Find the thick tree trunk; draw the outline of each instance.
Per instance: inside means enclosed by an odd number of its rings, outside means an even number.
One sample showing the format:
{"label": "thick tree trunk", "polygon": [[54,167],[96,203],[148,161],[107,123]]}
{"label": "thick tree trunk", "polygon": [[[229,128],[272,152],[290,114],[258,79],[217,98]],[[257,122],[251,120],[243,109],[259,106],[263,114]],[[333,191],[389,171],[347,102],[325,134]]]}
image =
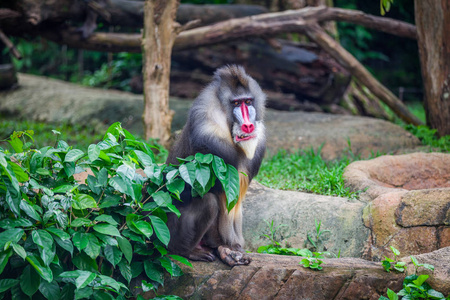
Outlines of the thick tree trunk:
{"label": "thick tree trunk", "polygon": [[450,2],[447,0],[415,0],[415,17],[418,35],[418,41],[424,87],[424,105],[426,110],[427,124],[432,128],[437,129],[439,136],[450,135]]}
{"label": "thick tree trunk", "polygon": [[166,146],[170,137],[173,111],[169,110],[168,99],[169,101],[169,88],[171,56],[173,44],[181,26],[175,22],[175,16],[179,2],[178,0],[146,0],[144,8],[144,29],[142,43],[143,52],[144,102],[143,123],[144,121],[144,133],[145,139],[154,138],[159,139],[160,143]]}

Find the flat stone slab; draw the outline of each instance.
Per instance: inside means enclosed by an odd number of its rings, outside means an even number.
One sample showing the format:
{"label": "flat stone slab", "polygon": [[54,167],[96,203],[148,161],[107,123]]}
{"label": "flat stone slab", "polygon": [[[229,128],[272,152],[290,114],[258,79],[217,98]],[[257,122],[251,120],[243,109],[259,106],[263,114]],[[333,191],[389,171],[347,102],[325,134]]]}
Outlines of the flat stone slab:
{"label": "flat stone slab", "polygon": [[246,243],[245,249],[256,251],[259,246],[270,244],[270,240],[262,235],[270,233],[268,224],[273,223],[275,228],[281,225],[274,238],[284,246],[286,245],[296,248],[304,248],[308,232],[315,238],[316,232],[315,221],[321,222],[321,230],[331,230],[322,235],[323,244],[327,250],[336,254],[341,253],[341,257],[361,257],[370,236],[370,230],[364,226],[362,220],[365,203],[357,201],[350,201],[346,198],[325,196],[301,192],[276,190],[265,187],[256,182],[252,182],[243,203],[243,232]]}
{"label": "flat stone slab", "polygon": [[[16,118],[29,119],[53,123],[60,123],[64,122],[90,125],[109,125],[120,120],[123,127],[135,134],[143,134],[142,121],[143,96],[125,92],[85,87],[54,79],[24,74],[18,74],[20,88],[15,90],[0,92],[0,113]],[[269,152],[274,154],[279,149],[294,151],[298,149],[308,149],[312,147],[317,150],[322,144],[322,156],[326,159],[334,159],[350,148],[354,154],[368,157],[373,153],[381,152],[386,153],[394,152],[407,148],[414,148],[421,144],[418,139],[400,127],[387,121],[364,117],[318,113],[294,112],[285,112],[268,110],[266,116],[266,123]],[[181,129],[187,119],[187,113],[192,101],[170,98],[170,107],[176,112],[172,124],[173,131]]]}
{"label": "flat stone slab", "polygon": [[[382,295],[386,295],[387,288],[398,291],[402,288],[402,284],[405,274],[385,272],[381,264],[360,259],[324,259],[322,272],[305,268],[299,264],[301,257],[272,255],[266,254],[250,254],[252,261],[250,265],[231,268],[218,261],[210,263],[204,262],[193,262],[193,268],[181,266],[185,275],[181,277],[168,277],[164,287],[158,290],[158,294],[174,294],[186,299],[284,299],[288,300],[299,299],[329,300],[334,299],[370,299],[377,300]],[[150,299],[155,296],[152,292],[144,293],[136,288],[134,294],[140,294],[146,299]]]}

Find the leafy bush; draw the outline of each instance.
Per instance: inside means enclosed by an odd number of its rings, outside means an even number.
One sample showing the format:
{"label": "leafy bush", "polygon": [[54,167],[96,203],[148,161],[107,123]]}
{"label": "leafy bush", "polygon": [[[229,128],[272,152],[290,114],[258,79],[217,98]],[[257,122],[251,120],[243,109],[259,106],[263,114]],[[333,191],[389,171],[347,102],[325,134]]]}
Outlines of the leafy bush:
{"label": "leafy bush", "polygon": [[[218,157],[200,154],[184,159],[180,166],[157,165],[151,146],[139,140],[115,123],[107,131],[102,141],[89,146],[87,152],[71,147],[60,139],[55,147],[48,146],[38,149],[31,149],[32,143],[25,142],[25,137],[32,138],[33,131],[14,132],[9,142],[15,151],[0,150],[0,298],[24,299],[30,297],[34,299],[123,299],[130,295],[129,286],[132,279],[145,274],[148,279],[140,281],[143,291],[154,290],[164,283],[164,270],[174,276],[182,275],[181,269],[174,261],[190,265],[189,261],[182,257],[168,254],[166,248],[171,237],[167,225],[167,213],[181,214],[172,203],[173,199],[179,200],[187,182],[193,195],[204,195],[218,180],[226,190],[229,209],[237,201],[239,186],[237,170]],[[88,168],[93,174],[87,177],[86,184],[77,182],[73,175]],[[146,174],[144,178],[138,171],[139,167]]]}

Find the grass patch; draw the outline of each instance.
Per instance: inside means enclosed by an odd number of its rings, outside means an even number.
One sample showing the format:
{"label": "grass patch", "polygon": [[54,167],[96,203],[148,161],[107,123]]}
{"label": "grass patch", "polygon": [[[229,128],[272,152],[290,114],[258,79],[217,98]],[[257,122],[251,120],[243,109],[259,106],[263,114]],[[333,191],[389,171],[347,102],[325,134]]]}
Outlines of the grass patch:
{"label": "grass patch", "polygon": [[[2,117],[0,121],[0,147],[11,150],[10,144],[5,141],[15,131],[19,131],[34,130],[34,144],[36,148],[40,148],[46,145],[56,145],[58,140],[64,140],[77,149],[86,150],[90,144],[95,144],[102,140],[104,132],[105,132],[107,127],[102,128],[88,127],[79,125],[59,124],[60,125],[25,120],[21,121],[13,120],[9,120]],[[54,130],[60,133],[59,135],[52,130]]]}
{"label": "grass patch", "polygon": [[357,198],[359,193],[352,192],[350,189],[345,187],[342,176],[345,168],[348,164],[357,159],[353,155],[332,161],[325,161],[320,155],[321,147],[316,151],[312,149],[306,151],[300,150],[294,153],[288,153],[284,150],[281,150],[276,154],[265,159],[262,164],[259,173],[255,179],[264,185],[272,188],[286,190],[295,190],[325,195],[345,197],[353,199]]}

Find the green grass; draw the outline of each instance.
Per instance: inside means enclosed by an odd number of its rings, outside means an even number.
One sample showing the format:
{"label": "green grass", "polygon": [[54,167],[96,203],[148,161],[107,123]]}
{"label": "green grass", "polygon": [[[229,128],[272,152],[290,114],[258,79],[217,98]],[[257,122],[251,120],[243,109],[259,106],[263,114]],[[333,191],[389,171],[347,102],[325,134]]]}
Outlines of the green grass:
{"label": "green grass", "polygon": [[262,164],[258,175],[255,179],[264,185],[272,188],[286,190],[295,190],[325,195],[345,197],[354,199],[359,195],[345,187],[342,175],[346,166],[355,159],[353,155],[336,160],[328,162],[323,159],[320,154],[320,148],[317,152],[312,149],[306,151],[300,150],[294,153],[288,153],[282,149],[276,154],[265,159]]}
{"label": "green grass", "polygon": [[[25,120],[21,121],[7,119],[0,116],[0,148],[11,150],[12,148],[6,140],[7,140],[14,131],[21,131],[32,130],[33,132],[32,136],[34,141],[32,143],[34,148],[38,149],[49,145],[56,146],[58,140],[64,140],[75,149],[86,151],[91,144],[95,144],[102,140],[103,136],[107,129],[107,125],[103,126],[100,125],[95,127],[91,126],[89,127],[80,125],[58,124],[60,125]],[[154,140],[151,140],[147,142],[155,147],[155,157],[158,163],[164,163],[167,157],[168,151],[165,149]],[[23,142],[30,142],[30,138],[24,138]]]}

